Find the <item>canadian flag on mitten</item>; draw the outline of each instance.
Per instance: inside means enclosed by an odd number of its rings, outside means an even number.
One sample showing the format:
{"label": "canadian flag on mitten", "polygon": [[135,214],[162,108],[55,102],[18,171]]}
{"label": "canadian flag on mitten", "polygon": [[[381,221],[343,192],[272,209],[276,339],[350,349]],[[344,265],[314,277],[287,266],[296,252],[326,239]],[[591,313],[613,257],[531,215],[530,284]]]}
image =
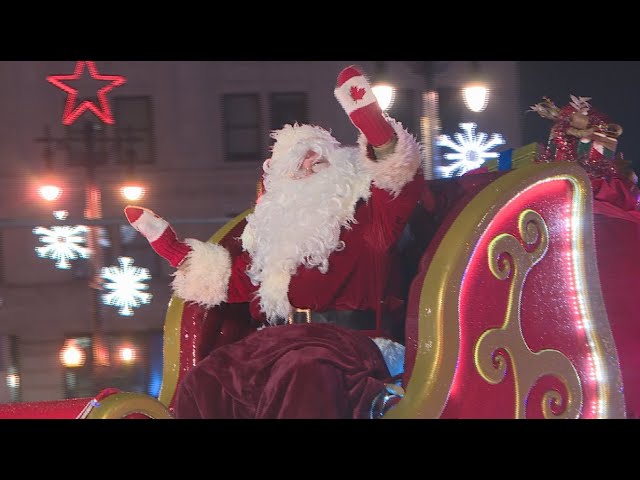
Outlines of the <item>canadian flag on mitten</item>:
{"label": "canadian flag on mitten", "polygon": [[394,139],[395,133],[393,128],[387,121],[377,100],[366,78],[359,68],[352,65],[342,70],[338,76],[337,83],[334,93],[337,99],[350,118],[352,122],[362,133],[373,147],[381,147]]}
{"label": "canadian flag on mitten", "polygon": [[125,207],[125,214],[130,224],[148,240],[152,248],[162,257],[168,261],[172,266],[177,268],[184,260],[189,252],[192,250],[190,246],[183,242],[178,240],[175,232],[166,220],[163,219],[150,210],[141,207],[131,206]]}

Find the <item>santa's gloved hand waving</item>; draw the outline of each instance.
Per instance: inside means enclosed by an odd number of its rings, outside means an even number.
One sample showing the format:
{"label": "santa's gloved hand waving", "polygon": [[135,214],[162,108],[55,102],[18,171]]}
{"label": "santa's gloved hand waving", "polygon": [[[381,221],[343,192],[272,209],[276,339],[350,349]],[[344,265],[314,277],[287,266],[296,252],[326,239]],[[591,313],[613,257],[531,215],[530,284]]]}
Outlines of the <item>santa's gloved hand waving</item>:
{"label": "santa's gloved hand waving", "polygon": [[127,206],[125,209],[125,214],[131,226],[143,235],[149,242],[151,246],[161,257],[165,259],[174,267],[179,267],[192,249],[189,245],[182,241],[178,240],[176,233],[167,221],[157,215],[149,209],[136,206]]}
{"label": "santa's gloved hand waving", "polygon": [[368,143],[372,146],[378,158],[393,150],[397,138],[394,130],[386,118],[378,102],[366,77],[357,66],[352,65],[342,70],[338,76],[337,83],[334,93],[338,101],[349,116],[351,121],[367,139]]}

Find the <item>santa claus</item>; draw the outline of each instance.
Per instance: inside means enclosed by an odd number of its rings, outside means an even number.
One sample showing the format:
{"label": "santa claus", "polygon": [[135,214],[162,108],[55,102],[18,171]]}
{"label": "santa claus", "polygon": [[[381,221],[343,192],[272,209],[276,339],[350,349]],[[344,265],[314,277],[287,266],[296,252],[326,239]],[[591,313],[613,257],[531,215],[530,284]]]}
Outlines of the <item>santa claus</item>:
{"label": "santa claus", "polygon": [[360,132],[358,146],[342,146],[328,131],[318,126],[294,124],[273,132],[272,157],[263,163],[263,191],[238,240],[242,253],[234,257],[222,246],[191,239],[180,241],[168,223],[147,209],[130,206],[124,210],[131,225],[147,238],[154,249],[177,269],[171,286],[178,297],[211,308],[223,303],[249,303],[251,316],[265,326],[236,342],[215,349],[189,372],[178,387],[175,405],[176,418],[364,418],[381,413],[379,401],[403,369],[404,351],[400,338],[392,336],[394,322],[402,321],[402,291],[395,247],[423,189],[418,141],[399,123],[382,113],[367,80],[359,68],[350,65],[339,74],[334,94]]}

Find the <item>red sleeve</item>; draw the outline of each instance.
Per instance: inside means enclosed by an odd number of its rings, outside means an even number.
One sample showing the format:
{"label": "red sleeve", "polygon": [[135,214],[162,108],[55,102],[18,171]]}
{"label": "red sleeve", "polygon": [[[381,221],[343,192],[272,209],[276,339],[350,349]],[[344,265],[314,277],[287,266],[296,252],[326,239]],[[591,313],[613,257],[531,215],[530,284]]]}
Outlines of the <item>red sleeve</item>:
{"label": "red sleeve", "polygon": [[419,200],[423,183],[422,176],[417,176],[406,185],[395,199],[389,192],[373,187],[370,199],[358,205],[355,215],[356,224],[350,229],[343,229],[341,238],[347,246],[342,250],[331,253],[329,270],[324,274],[315,268],[311,269],[300,267],[289,285],[289,299],[293,305],[320,311],[331,309],[376,309],[383,294],[384,285],[387,281],[392,257],[389,252],[394,248]]}
{"label": "red sleeve", "polygon": [[410,182],[403,187],[398,196],[394,198],[392,194],[385,190],[373,187],[371,196],[365,206],[361,208],[356,219],[363,228],[364,240],[373,248],[380,251],[385,251],[395,245],[417,204],[424,188],[424,178],[419,171]]}
{"label": "red sleeve", "polygon": [[232,260],[231,275],[229,281],[227,303],[240,303],[249,302],[251,297],[257,289],[251,282],[246,272],[249,265],[250,258],[247,252],[243,252]]}

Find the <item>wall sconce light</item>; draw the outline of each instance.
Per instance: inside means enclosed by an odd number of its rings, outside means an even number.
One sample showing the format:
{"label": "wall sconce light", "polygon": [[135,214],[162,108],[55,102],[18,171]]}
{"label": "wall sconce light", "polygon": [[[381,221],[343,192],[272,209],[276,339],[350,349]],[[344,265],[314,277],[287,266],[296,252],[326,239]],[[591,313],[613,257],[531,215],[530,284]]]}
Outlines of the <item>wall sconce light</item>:
{"label": "wall sconce light", "polygon": [[385,65],[384,67],[384,62],[375,62],[376,66],[373,77],[372,90],[382,110],[385,111],[392,106],[394,98],[394,88],[387,75]]}
{"label": "wall sconce light", "polygon": [[480,72],[479,62],[472,62],[472,72],[471,77],[463,89],[463,96],[465,104],[469,110],[476,112],[480,112],[484,110],[488,103],[489,90],[485,79]]}

